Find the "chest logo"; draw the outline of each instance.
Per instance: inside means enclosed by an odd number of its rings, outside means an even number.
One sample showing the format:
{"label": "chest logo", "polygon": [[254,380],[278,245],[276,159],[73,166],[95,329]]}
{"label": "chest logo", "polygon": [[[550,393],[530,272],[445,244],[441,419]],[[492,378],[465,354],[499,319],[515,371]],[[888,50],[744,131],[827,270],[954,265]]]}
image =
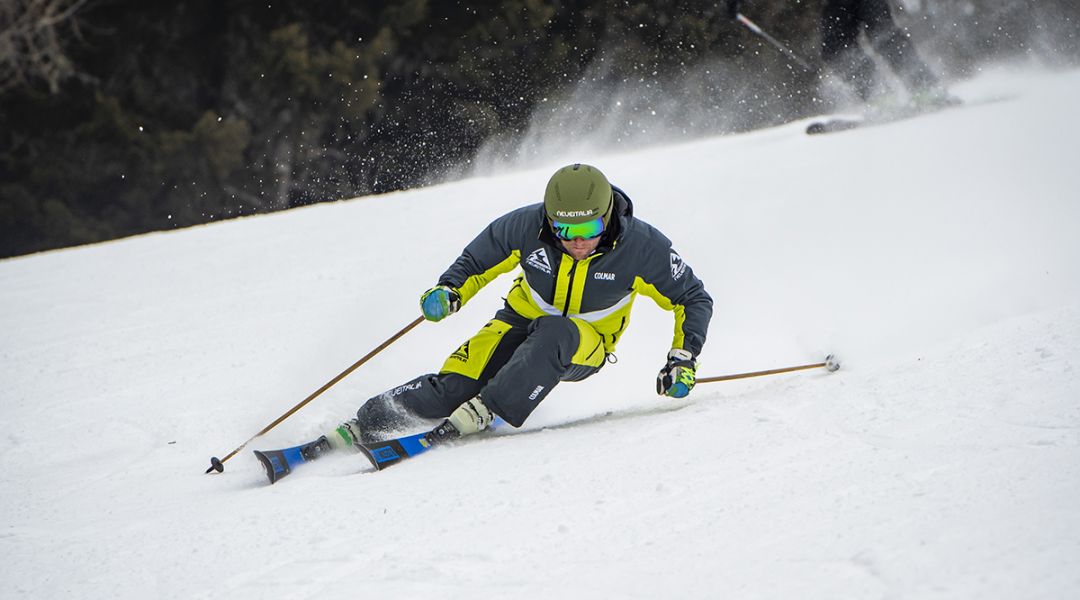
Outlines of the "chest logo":
{"label": "chest logo", "polygon": [[541,271],[548,275],[552,275],[552,270],[545,248],[539,248],[531,253],[525,260],[525,265]]}
{"label": "chest logo", "polygon": [[602,272],[595,272],[594,275],[594,279],[606,281],[615,281],[616,277],[614,273]]}

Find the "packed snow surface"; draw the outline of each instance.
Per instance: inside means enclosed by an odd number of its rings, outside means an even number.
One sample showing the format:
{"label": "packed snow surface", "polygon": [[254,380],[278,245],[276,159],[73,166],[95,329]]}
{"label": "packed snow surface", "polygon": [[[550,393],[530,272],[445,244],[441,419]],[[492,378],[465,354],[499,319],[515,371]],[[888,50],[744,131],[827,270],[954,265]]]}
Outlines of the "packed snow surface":
{"label": "packed snow surface", "polygon": [[[1080,598],[1080,72],[1048,75],[989,74],[954,89],[969,105],[901,122],[820,137],[804,136],[805,121],[758,132],[623,153],[551,156],[551,165],[460,182],[0,262],[0,598],[568,598]],[[653,379],[671,343],[671,317],[642,297],[615,363],[584,383],[560,385],[522,430],[475,439],[375,474],[359,455],[331,456],[270,487],[250,450],[305,442],[353,413],[366,398],[433,369],[498,308],[511,276],[496,281],[457,315],[439,324],[425,323],[226,463],[225,474],[204,475],[211,455],[222,457],[418,316],[418,297],[489,220],[539,199],[549,173],[569,162],[592,162],[632,196],[639,216],[665,231],[714,296],[716,309],[699,376],[808,364],[837,352],[845,367],[700,386],[684,401],[656,397]]]}

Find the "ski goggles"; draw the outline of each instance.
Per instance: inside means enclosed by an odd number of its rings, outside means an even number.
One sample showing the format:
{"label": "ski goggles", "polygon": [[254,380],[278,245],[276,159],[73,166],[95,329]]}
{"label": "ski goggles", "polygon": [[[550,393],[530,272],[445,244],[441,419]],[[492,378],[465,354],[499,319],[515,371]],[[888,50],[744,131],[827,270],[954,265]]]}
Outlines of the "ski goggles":
{"label": "ski goggles", "polygon": [[551,228],[555,235],[560,239],[569,241],[578,238],[589,240],[596,238],[603,234],[605,226],[602,216],[582,223],[566,223],[558,221],[551,221]]}

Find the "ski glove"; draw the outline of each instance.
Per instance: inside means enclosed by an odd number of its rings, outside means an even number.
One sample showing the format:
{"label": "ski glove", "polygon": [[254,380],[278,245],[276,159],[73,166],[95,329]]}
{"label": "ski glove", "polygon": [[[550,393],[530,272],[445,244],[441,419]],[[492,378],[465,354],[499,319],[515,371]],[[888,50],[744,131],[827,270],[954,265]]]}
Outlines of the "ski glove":
{"label": "ski glove", "polygon": [[456,312],[461,308],[460,296],[457,290],[445,285],[439,285],[426,291],[421,297],[420,302],[423,314],[427,320],[437,322]]}
{"label": "ski glove", "polygon": [[682,349],[672,349],[667,356],[667,363],[660,371],[657,377],[657,393],[671,397],[680,398],[687,396],[696,383],[696,372],[697,362],[691,353]]}
{"label": "ski glove", "polygon": [[729,18],[734,19],[738,16],[740,9],[740,0],[725,0],[724,6],[726,14]]}

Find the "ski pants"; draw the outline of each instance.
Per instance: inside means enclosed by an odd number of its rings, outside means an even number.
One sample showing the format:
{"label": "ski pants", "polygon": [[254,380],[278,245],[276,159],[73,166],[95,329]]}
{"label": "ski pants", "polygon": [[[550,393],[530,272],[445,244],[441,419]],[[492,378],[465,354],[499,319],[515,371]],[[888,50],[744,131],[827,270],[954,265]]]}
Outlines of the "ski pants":
{"label": "ski pants", "polygon": [[914,90],[925,90],[937,84],[937,80],[929,68],[919,57],[907,33],[898,27],[893,19],[887,0],[825,0],[822,13],[822,55],[825,62],[851,84],[863,100],[869,99],[875,84],[875,66],[872,58],[862,51],[857,42],[858,33],[864,28],[869,42],[907,86]]}
{"label": "ski pants", "polygon": [[530,321],[505,306],[477,333],[448,357],[439,373],[424,375],[368,400],[358,411],[358,420],[365,437],[376,439],[385,433],[448,417],[456,408],[473,397],[479,396],[489,409],[515,427],[519,427],[560,381],[580,381],[597,372],[606,362],[602,336],[587,322],[573,317],[545,316]]}

